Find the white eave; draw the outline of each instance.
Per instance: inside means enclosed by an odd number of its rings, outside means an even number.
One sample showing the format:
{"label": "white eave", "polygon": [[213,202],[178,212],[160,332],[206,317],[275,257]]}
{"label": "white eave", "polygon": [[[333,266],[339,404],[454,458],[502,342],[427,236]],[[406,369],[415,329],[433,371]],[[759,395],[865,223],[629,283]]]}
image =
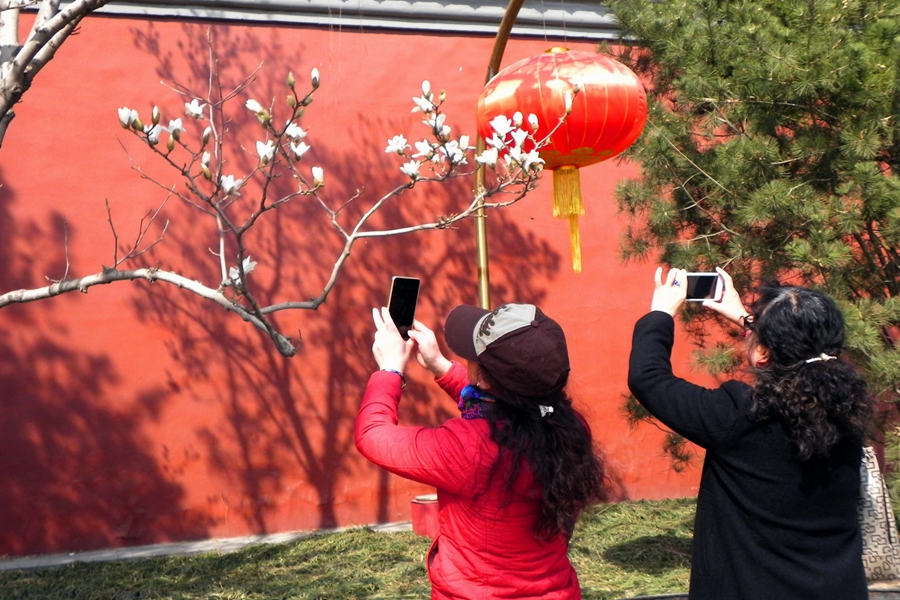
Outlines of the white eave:
{"label": "white eave", "polygon": [[[112,1],[97,12],[105,14],[166,18],[247,21],[277,24],[295,24],[357,29],[374,28],[428,32],[495,35],[506,9],[506,3],[493,0],[474,0],[468,2],[409,0],[195,0],[187,2],[171,0],[156,0],[152,2]],[[581,40],[608,40],[616,38],[617,28],[612,14],[597,2],[542,1],[522,5],[513,27],[512,36]]]}

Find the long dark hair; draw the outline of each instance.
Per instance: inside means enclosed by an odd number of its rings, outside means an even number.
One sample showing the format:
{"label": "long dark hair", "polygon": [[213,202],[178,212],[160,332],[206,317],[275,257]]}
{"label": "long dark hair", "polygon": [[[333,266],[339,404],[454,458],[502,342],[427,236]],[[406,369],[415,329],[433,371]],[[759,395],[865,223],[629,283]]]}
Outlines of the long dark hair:
{"label": "long dark hair", "polygon": [[[585,420],[574,408],[564,389],[544,398],[525,397],[506,390],[481,367],[481,374],[490,385],[490,393],[496,400],[486,415],[493,441],[499,445],[500,452],[491,474],[493,478],[502,467],[505,490],[511,494],[513,486],[525,467],[529,468],[541,491],[542,501],[541,513],[533,528],[534,537],[544,541],[551,540],[561,534],[570,540],[578,516],[584,508],[607,499],[605,464],[595,451],[590,430]],[[540,406],[552,407],[553,412],[542,416]]]}
{"label": "long dark hair", "polygon": [[[843,316],[832,299],[822,292],[808,288],[780,285],[773,280],[761,285],[758,298],[751,307],[755,319],[753,330],[759,342],[769,350],[770,366],[757,369],[751,413],[758,418],[778,418],[784,422],[795,448],[797,459],[806,460],[818,456],[825,456],[836,443],[845,438],[862,439],[875,406],[864,381],[852,365],[840,358],[844,346],[845,324]],[[809,361],[817,357],[827,359]]]}

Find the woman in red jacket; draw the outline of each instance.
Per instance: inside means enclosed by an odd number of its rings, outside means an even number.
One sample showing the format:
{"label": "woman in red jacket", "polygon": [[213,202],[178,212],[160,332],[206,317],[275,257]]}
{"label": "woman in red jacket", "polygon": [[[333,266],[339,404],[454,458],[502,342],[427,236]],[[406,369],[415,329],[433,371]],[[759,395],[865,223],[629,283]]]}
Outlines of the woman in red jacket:
{"label": "woman in red jacket", "polygon": [[[417,321],[404,341],[385,308],[372,310],[376,329],[373,353],[379,368],[371,377],[356,420],[356,444],[362,455],[390,472],[438,488],[439,533],[426,557],[433,599],[577,599],[581,597],[577,576],[566,554],[579,511],[604,499],[604,465],[593,449],[590,430],[564,390],[570,369],[564,333],[559,325],[531,304],[506,304],[492,312],[463,304],[449,314],[444,331],[448,347],[470,363],[468,369],[442,355],[433,332]],[[436,381],[457,403],[462,415],[435,428],[399,426],[397,414],[406,366],[412,356],[435,376]]]}

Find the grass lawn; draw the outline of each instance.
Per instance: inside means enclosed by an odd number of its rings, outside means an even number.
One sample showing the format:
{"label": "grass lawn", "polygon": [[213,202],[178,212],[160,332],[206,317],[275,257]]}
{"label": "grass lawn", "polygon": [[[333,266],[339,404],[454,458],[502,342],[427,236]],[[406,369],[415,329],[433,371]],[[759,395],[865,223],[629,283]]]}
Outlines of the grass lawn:
{"label": "grass lawn", "polygon": [[[253,546],[232,554],[207,554],[103,563],[83,563],[43,570],[0,572],[0,597],[4,600],[32,599],[51,600],[190,600],[385,599],[427,599],[431,596],[423,559],[431,541],[410,532],[376,533],[364,527],[337,533],[317,535],[289,543]],[[578,571],[585,600],[615,600],[639,596],[685,592],[688,582],[690,542],[695,503],[692,499],[645,502],[629,502],[599,507],[582,516],[569,554]]]}

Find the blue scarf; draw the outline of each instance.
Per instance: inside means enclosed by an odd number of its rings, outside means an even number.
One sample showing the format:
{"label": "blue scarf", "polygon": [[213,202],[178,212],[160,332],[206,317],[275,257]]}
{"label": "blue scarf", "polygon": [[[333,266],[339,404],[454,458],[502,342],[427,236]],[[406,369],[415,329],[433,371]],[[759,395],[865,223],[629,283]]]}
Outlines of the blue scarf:
{"label": "blue scarf", "polygon": [[497,400],[488,394],[488,393],[473,385],[466,385],[461,392],[458,407],[461,413],[462,418],[468,420],[481,418],[485,418],[486,414],[490,407],[490,404]]}

